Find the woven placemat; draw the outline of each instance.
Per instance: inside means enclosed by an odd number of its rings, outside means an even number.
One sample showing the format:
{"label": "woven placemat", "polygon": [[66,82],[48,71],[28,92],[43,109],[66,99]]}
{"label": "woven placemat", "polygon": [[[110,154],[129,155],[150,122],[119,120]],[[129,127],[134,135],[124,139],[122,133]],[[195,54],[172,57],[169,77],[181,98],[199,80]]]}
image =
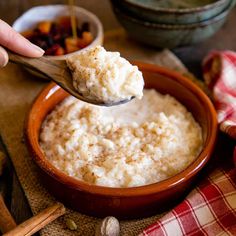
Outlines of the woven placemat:
{"label": "woven placemat", "polygon": [[[21,184],[33,213],[36,214],[42,210],[55,202],[55,200],[46,190],[42,185],[37,174],[36,167],[28,153],[23,138],[23,131],[24,121],[27,114],[33,101],[42,88],[47,85],[48,82],[37,79],[19,66],[10,63],[6,68],[0,70],[0,92],[0,134],[10,156]],[[104,44],[107,49],[116,51],[120,51],[122,55],[131,60],[140,60],[157,64],[177,70],[187,74],[186,68],[182,64],[170,51],[166,50],[160,52],[152,48],[147,48],[127,38],[123,30],[117,30],[106,34]],[[94,234],[94,229],[100,219],[87,216],[68,209],[66,215],[61,217],[40,231],[41,236],[58,235],[56,236],[67,235],[77,235],[90,236]],[[138,220],[126,221],[121,221],[121,235],[126,235],[128,236],[137,235],[146,227],[155,221],[160,215]],[[78,226],[78,231],[71,231],[66,228],[65,223],[66,218],[73,219]]]}

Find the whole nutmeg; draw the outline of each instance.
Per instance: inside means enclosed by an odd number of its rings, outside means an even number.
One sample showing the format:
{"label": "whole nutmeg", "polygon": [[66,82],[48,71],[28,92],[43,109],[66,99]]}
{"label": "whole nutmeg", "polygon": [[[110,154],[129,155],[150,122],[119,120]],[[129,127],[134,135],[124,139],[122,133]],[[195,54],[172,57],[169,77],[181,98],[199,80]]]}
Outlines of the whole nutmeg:
{"label": "whole nutmeg", "polygon": [[120,231],[120,227],[119,222],[115,217],[109,216],[105,218],[97,225],[96,229],[95,236],[119,236]]}

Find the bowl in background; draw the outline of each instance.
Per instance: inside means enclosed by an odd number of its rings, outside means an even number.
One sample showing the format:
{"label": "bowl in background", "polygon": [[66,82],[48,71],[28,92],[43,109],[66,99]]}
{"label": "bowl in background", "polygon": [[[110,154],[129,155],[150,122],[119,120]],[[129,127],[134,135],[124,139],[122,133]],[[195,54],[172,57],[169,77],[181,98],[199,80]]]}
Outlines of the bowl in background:
{"label": "bowl in background", "polygon": [[[168,5],[167,5],[169,1],[165,1],[147,0],[148,1],[140,0],[118,0],[119,5],[125,10],[133,16],[143,20],[152,22],[156,23],[173,24],[188,24],[195,23],[210,19],[217,15],[226,9],[230,5],[231,0],[216,0],[210,3],[210,2],[204,4],[204,1],[200,0],[196,1],[189,1],[191,4],[188,6],[180,8],[181,6],[181,2],[179,1],[173,1]],[[177,8],[179,4],[180,7]]]}
{"label": "bowl in background", "polygon": [[123,11],[117,3],[113,0],[113,9],[115,14],[117,18],[121,24],[126,30],[129,35],[136,40],[149,45],[160,48],[173,48],[197,43],[205,40],[213,35],[219,30],[226,20],[227,17],[234,4],[234,0],[231,3],[223,12],[213,18],[199,23],[191,24],[174,24],[176,25],[168,24],[159,24],[147,21],[141,20],[130,15]]}
{"label": "bowl in background", "polygon": [[52,83],[41,92],[32,106],[27,119],[25,132],[26,136],[27,145],[31,155],[37,166],[43,183],[50,193],[67,206],[82,213],[95,216],[103,217],[108,215],[112,215],[121,218],[135,218],[150,215],[161,211],[167,208],[185,195],[187,190],[192,186],[195,178],[208,161],[213,151],[217,133],[217,126],[216,113],[212,104],[209,99],[200,88],[186,78],[179,74],[168,69],[162,68],[154,65],[136,62],[136,64],[143,73],[146,88],[154,88],[164,94],[168,93],[178,99],[193,115],[202,127],[204,144],[203,149],[194,162],[190,164],[187,168],[178,174],[166,180],[156,183],[139,187],[121,188],[115,188],[100,186],[96,186],[74,178],[67,175],[52,165],[47,159],[40,148],[39,141],[39,135],[42,123],[47,115],[55,108],[55,106],[68,96],[66,92],[58,86]]}
{"label": "bowl in background", "polygon": [[[23,32],[36,27],[39,22],[46,20],[55,20],[59,17],[64,16],[70,16],[70,9],[68,5],[46,5],[44,6],[40,6],[34,7],[28,10],[13,23],[12,27],[18,32]],[[64,60],[68,57],[72,55],[78,54],[85,50],[93,47],[98,45],[102,45],[103,41],[103,28],[101,23],[97,16],[90,12],[85,9],[81,8],[74,5],[76,18],[78,19],[78,25],[81,26],[83,22],[88,22],[90,26],[90,31],[95,39],[86,47],[75,52],[60,56],[44,56],[53,60]],[[42,75],[31,70],[31,73],[35,74],[42,78],[46,78],[42,76]]]}

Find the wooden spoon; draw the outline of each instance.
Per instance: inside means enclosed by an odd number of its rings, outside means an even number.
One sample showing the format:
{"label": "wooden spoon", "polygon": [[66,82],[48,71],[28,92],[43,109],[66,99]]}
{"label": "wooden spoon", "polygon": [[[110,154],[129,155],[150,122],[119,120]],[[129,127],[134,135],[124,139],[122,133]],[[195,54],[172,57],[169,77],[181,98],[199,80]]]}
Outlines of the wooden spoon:
{"label": "wooden spoon", "polygon": [[9,51],[8,50],[9,60],[14,63],[20,64],[30,69],[42,74],[46,77],[52,80],[56,83],[66,91],[75,97],[82,101],[96,105],[107,106],[112,106],[122,104],[127,102],[131,100],[133,97],[130,99],[126,99],[118,102],[110,103],[106,103],[103,101],[89,99],[80,94],[74,87],[72,82],[73,82],[72,78],[71,73],[67,65],[65,60],[53,60],[45,57],[37,58],[30,58],[22,56],[19,55]]}

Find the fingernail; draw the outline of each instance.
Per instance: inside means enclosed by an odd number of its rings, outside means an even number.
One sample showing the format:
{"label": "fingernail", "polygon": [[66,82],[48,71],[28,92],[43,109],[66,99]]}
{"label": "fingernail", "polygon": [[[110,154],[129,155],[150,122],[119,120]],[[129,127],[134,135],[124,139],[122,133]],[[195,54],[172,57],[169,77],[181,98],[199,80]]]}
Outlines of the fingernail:
{"label": "fingernail", "polygon": [[8,61],[8,57],[6,53],[2,53],[0,50],[0,67],[5,67],[7,65]]}
{"label": "fingernail", "polygon": [[31,43],[32,48],[36,49],[38,51],[42,54],[44,54],[45,51],[43,49],[36,45]]}

